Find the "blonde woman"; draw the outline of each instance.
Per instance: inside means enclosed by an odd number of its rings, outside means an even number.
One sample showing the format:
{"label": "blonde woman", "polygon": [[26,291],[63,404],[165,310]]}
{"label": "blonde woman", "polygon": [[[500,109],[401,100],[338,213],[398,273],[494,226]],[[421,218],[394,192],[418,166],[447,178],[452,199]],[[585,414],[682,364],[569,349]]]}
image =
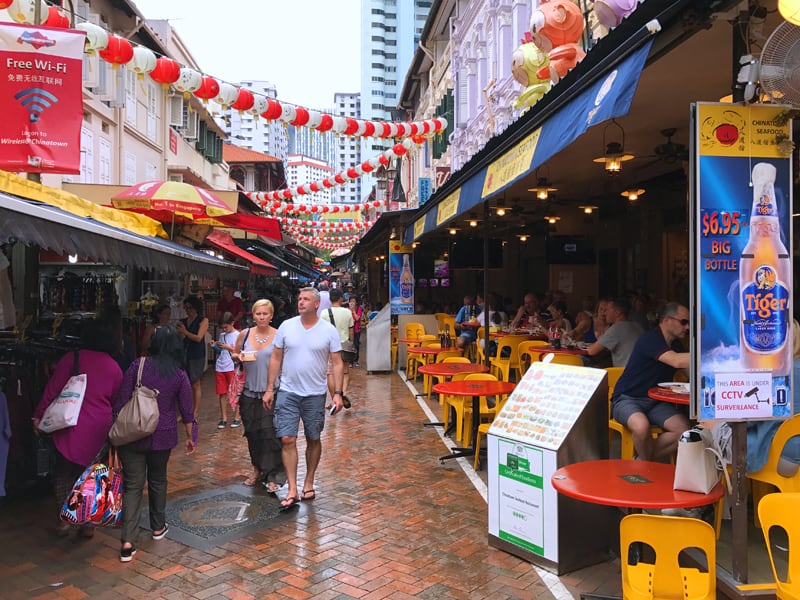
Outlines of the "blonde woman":
{"label": "blonde woman", "polygon": [[245,329],[239,333],[232,356],[237,360],[241,360],[246,375],[244,389],[239,399],[240,415],[243,423],[252,465],[252,472],[243,483],[251,487],[262,481],[268,492],[276,493],[286,483],[286,474],[282,459],[282,442],[276,435],[273,422],[274,410],[264,408],[262,398],[267,388],[267,376],[276,330],[270,324],[274,315],[274,306],[267,298],[255,301],[252,307],[252,315],[255,326]]}

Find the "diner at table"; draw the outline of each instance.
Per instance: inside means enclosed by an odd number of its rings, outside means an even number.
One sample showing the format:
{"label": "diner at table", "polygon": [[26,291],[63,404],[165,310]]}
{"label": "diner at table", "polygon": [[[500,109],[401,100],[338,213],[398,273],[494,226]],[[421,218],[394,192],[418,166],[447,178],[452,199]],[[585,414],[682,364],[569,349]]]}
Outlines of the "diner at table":
{"label": "diner at table", "polygon": [[605,333],[587,348],[588,356],[597,357],[607,352],[611,354],[611,367],[625,367],[638,337],[644,333],[644,329],[637,323],[628,319],[628,315],[630,308],[630,304],[626,297],[619,297],[607,304],[605,312],[605,319],[609,326]]}
{"label": "diner at table", "polygon": [[[658,326],[640,336],[635,345],[628,362],[614,389],[611,401],[611,416],[630,430],[637,455],[641,460],[664,460],[675,452],[680,435],[691,427],[685,412],[667,403],[649,398],[648,391],[659,383],[673,380],[677,369],[688,369],[690,365],[690,353],[684,352],[679,340],[687,333],[690,321],[688,308],[676,302],[668,302],[659,312]],[[653,439],[651,432],[652,425],[662,428],[663,432]]]}

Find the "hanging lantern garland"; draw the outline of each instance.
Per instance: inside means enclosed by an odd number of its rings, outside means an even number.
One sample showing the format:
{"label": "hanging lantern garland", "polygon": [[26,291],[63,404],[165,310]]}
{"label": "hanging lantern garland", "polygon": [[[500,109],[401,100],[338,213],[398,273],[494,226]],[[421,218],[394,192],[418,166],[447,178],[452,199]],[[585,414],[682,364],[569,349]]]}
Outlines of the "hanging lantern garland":
{"label": "hanging lantern garland", "polygon": [[[248,198],[260,204],[265,210],[269,210],[271,200],[274,212],[281,212],[274,205],[284,200],[289,200],[297,196],[310,194],[319,192],[326,188],[330,188],[344,184],[376,169],[380,166],[388,166],[392,160],[404,156],[416,142],[411,138],[407,138],[401,143],[396,144],[380,155],[328,178],[294,187],[285,189],[262,192],[245,192]],[[318,207],[313,205],[311,212],[328,212],[323,204]],[[380,206],[384,203],[378,202],[375,207]],[[339,212],[333,210],[329,212]]]}

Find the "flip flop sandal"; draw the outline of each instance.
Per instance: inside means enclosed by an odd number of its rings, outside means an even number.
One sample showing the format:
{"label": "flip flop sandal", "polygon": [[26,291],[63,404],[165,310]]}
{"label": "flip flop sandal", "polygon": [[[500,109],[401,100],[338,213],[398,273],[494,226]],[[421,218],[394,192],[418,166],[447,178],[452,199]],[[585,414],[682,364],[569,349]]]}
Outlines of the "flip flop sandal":
{"label": "flip flop sandal", "polygon": [[311,490],[305,490],[301,492],[300,500],[305,501],[310,501],[315,499],[316,495],[316,491],[313,489]]}
{"label": "flip flop sandal", "polygon": [[280,511],[282,512],[290,510],[294,508],[299,507],[300,499],[299,495],[296,497],[287,497],[280,501]]}

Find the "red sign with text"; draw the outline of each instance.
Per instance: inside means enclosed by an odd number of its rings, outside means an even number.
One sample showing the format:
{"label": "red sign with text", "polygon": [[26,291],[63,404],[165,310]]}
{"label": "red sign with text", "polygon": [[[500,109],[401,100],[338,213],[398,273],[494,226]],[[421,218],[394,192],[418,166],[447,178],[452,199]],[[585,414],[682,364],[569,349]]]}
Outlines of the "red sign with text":
{"label": "red sign with text", "polygon": [[4,108],[3,118],[0,122],[0,168],[10,171],[26,172],[80,174],[80,140],[83,115],[82,94],[82,65],[85,34],[81,31],[51,28],[12,23],[0,23],[0,62],[3,72],[0,82],[0,100]]}

